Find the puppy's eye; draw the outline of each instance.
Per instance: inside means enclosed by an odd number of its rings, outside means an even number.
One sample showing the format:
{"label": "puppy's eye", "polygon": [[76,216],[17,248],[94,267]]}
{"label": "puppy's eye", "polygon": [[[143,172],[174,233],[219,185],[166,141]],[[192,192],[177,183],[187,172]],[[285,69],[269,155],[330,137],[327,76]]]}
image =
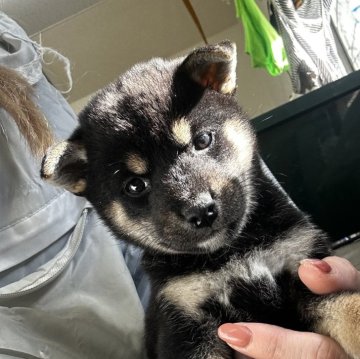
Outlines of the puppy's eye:
{"label": "puppy's eye", "polygon": [[144,194],[149,191],[150,187],[150,184],[148,180],[143,178],[135,177],[128,180],[125,185],[125,191],[127,195],[134,197],[138,197]]}
{"label": "puppy's eye", "polygon": [[194,140],[194,146],[196,150],[201,150],[205,149],[210,146],[210,145],[212,141],[212,135],[210,132],[206,132],[198,135]]}

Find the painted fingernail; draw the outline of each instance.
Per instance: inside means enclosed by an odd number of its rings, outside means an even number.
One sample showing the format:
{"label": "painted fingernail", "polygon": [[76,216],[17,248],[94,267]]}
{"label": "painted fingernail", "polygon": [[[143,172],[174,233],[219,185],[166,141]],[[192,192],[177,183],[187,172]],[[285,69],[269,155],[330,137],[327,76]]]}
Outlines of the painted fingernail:
{"label": "painted fingernail", "polygon": [[252,337],[252,333],[249,328],[245,326],[237,324],[223,324],[219,329],[219,337],[230,345],[234,347],[244,348],[249,344]]}
{"label": "painted fingernail", "polygon": [[299,262],[303,265],[309,265],[315,267],[324,273],[330,273],[332,269],[330,265],[326,262],[322,260],[316,259],[305,259]]}

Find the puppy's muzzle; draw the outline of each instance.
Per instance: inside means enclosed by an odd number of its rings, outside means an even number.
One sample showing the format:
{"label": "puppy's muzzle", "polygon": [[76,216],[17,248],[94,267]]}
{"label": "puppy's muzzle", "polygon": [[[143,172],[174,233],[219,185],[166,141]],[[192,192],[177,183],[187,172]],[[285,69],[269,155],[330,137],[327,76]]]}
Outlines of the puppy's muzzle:
{"label": "puppy's muzzle", "polygon": [[202,193],[192,202],[183,207],[182,214],[185,219],[189,224],[195,228],[211,227],[216,219],[218,215],[218,207],[216,203],[212,197],[210,193]]}

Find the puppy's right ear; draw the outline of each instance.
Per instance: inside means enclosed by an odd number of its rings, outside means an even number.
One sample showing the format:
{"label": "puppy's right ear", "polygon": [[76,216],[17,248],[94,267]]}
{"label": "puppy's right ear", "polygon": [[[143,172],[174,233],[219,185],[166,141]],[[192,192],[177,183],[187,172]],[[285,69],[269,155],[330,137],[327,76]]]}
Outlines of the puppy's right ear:
{"label": "puppy's right ear", "polygon": [[57,186],[60,186],[77,195],[84,195],[86,188],[87,156],[85,149],[81,142],[69,140],[67,141],[63,141],[49,148],[49,149],[43,159],[41,170],[41,177],[48,182]]}
{"label": "puppy's right ear", "polygon": [[236,68],[237,58],[236,45],[229,41],[224,41],[214,45],[209,45],[196,49],[187,56],[181,65],[181,67],[196,83],[205,88],[207,87],[224,94],[233,94],[236,87]]}

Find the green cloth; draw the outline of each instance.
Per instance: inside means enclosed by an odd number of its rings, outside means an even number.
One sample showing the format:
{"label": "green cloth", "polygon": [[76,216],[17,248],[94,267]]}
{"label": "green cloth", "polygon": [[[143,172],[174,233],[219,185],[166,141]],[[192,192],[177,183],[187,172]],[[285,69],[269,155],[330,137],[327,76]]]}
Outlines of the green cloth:
{"label": "green cloth", "polygon": [[282,39],[271,25],[259,8],[254,0],[234,0],[236,9],[236,14],[237,18],[240,18],[243,24],[245,35],[245,52],[251,56],[252,64],[253,67],[265,67],[271,76],[276,76],[288,70],[289,66]]}

